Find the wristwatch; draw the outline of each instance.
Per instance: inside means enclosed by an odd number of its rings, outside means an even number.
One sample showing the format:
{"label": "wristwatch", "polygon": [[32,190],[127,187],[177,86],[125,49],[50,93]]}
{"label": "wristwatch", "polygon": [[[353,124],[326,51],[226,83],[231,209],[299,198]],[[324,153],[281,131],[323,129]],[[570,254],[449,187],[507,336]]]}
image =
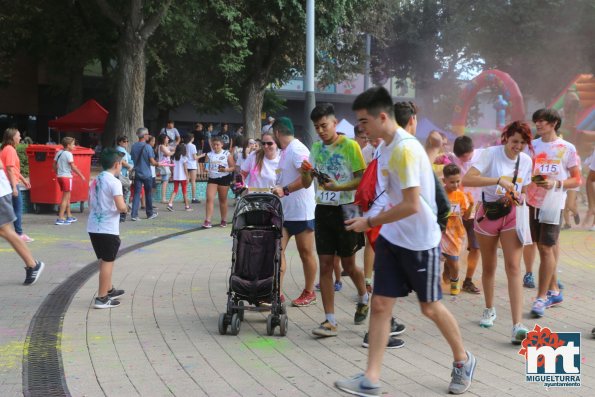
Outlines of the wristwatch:
{"label": "wristwatch", "polygon": [[285,186],[282,188],[284,196],[288,196],[290,193],[288,186]]}

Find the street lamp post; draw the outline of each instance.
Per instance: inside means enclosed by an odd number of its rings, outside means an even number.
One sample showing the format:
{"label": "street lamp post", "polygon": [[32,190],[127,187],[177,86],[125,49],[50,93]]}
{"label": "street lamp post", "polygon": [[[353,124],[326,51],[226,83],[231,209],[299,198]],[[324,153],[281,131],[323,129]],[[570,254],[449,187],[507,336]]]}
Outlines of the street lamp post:
{"label": "street lamp post", "polygon": [[315,106],[314,77],[315,60],[314,55],[315,37],[315,16],[314,12],[315,8],[315,0],[307,0],[306,9],[306,69],[304,87],[305,91],[304,126],[305,131],[304,138],[308,140],[303,143],[310,147],[314,139],[315,132],[309,116],[312,110]]}

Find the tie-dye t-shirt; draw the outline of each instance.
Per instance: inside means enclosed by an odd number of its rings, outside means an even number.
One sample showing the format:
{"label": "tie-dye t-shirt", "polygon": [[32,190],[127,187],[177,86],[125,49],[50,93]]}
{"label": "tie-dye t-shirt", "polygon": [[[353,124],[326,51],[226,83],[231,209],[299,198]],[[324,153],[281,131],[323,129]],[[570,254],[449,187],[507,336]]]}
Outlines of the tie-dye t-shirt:
{"label": "tie-dye t-shirt", "polygon": [[97,233],[119,235],[119,226],[120,214],[115,206],[114,196],[122,196],[122,184],[114,175],[106,171],[102,171],[92,182],[89,191],[89,207],[90,213],[88,219],[87,232],[92,233]]}
{"label": "tie-dye t-shirt", "polygon": [[[574,145],[560,138],[550,142],[543,142],[541,138],[532,141],[534,150],[533,165],[533,175],[542,175],[548,179],[553,179],[561,181],[571,177],[568,169],[578,166],[580,161],[577,155],[576,149]],[[540,208],[547,192],[545,188],[539,187],[535,183],[531,183],[528,187],[527,192],[527,201],[532,207]],[[566,192],[564,193],[564,199],[562,201],[561,210],[565,205]]]}
{"label": "tie-dye t-shirt", "polygon": [[380,234],[392,244],[414,251],[428,250],[438,246],[441,239],[441,233],[437,220],[437,209],[435,195],[435,182],[432,167],[428,157],[421,143],[414,137],[399,127],[393,139],[387,146],[384,142],[379,146],[378,169],[378,177],[381,185],[386,187],[386,201],[384,210],[390,209],[403,201],[402,190],[414,187],[420,187],[420,208],[418,212],[395,222],[384,224],[381,229]]}
{"label": "tie-dye t-shirt", "polygon": [[[313,144],[309,159],[310,163],[320,171],[328,175],[336,185],[346,184],[354,179],[353,174],[366,168],[366,164],[360,147],[356,142],[342,135],[332,144],[326,145],[319,141]],[[316,190],[316,203],[319,205],[340,205],[354,202],[355,190],[338,192],[332,191],[326,191],[315,182]]]}
{"label": "tie-dye t-shirt", "polygon": [[441,242],[441,253],[451,256],[459,256],[461,251],[463,240],[466,235],[466,231],[462,221],[465,214],[469,208],[473,206],[473,199],[470,193],[459,190],[451,191],[447,195],[451,205],[451,210],[447,221],[446,230],[443,232]]}

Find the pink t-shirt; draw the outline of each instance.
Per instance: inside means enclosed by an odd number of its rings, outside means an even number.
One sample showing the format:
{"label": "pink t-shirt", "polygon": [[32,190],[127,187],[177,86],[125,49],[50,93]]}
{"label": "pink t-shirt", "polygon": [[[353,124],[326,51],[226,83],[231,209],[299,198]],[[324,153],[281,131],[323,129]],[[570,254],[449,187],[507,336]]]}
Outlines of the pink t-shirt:
{"label": "pink t-shirt", "polygon": [[5,172],[8,174],[7,167],[11,166],[16,172],[17,182],[21,178],[20,167],[20,161],[17,153],[15,148],[11,145],[6,145],[0,152],[0,161],[3,163]]}

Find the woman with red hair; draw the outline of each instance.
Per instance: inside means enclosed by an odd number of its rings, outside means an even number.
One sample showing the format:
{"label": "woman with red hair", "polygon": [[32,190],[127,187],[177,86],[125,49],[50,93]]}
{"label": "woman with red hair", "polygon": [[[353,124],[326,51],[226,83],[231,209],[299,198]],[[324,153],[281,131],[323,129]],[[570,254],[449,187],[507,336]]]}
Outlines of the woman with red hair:
{"label": "woman with red hair", "polygon": [[516,233],[516,206],[524,200],[523,194],[531,181],[532,159],[523,152],[527,144],[531,149],[531,131],[527,122],[515,121],[505,127],[501,139],[502,145],[494,146],[485,149],[480,159],[469,170],[463,179],[463,185],[470,187],[482,187],[482,202],[476,215],[474,229],[479,243],[482,260],[482,280],[486,305],[479,325],[486,328],[492,326],[496,317],[494,298],[494,283],[497,261],[497,248],[500,241],[504,255],[505,269],[508,281],[508,288],[513,324],[511,342],[519,345],[526,336],[527,329],[521,322],[523,301],[522,276],[520,265],[523,247]]}

